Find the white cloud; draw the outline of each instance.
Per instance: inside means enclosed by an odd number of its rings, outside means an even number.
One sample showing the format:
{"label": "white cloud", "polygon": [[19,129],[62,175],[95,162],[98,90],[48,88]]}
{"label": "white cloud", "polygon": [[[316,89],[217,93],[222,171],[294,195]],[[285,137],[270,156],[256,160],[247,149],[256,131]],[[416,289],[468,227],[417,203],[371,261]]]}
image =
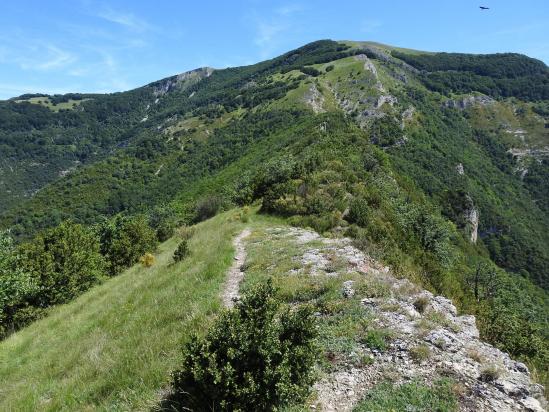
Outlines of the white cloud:
{"label": "white cloud", "polygon": [[40,70],[46,70],[56,68],[65,67],[71,64],[77,60],[76,56],[69,52],[63,50],[53,45],[46,45],[47,54],[47,58],[43,61],[38,63],[35,67]]}
{"label": "white cloud", "polygon": [[305,9],[302,4],[287,4],[270,10],[267,14],[262,10],[261,14],[254,10],[246,18],[251,22],[250,26],[254,28],[253,39],[254,44],[259,47],[259,54],[261,59],[272,57],[273,54],[293,30],[294,32],[298,26],[295,23],[297,19],[297,14]]}
{"label": "white cloud", "polygon": [[76,55],[53,44],[45,44],[41,42],[37,42],[28,46],[18,47],[5,51],[5,55],[1,59],[5,62],[8,58],[23,70],[48,71],[65,68],[69,66],[78,60]]}
{"label": "white cloud", "polygon": [[264,47],[270,44],[277,36],[279,34],[284,31],[285,28],[284,25],[277,23],[273,23],[259,22],[257,25],[257,29],[256,36],[254,40],[255,44],[259,46]]}
{"label": "white cloud", "polygon": [[101,11],[95,14],[98,17],[105,20],[122,26],[129,29],[140,32],[147,31],[153,28],[151,25],[143,19],[136,16],[133,13],[127,12],[116,11],[110,8],[106,8]]}
{"label": "white cloud", "polygon": [[285,16],[293,14],[301,11],[304,9],[302,5],[298,4],[289,4],[291,5],[282,6],[275,10],[276,13],[280,15]]}

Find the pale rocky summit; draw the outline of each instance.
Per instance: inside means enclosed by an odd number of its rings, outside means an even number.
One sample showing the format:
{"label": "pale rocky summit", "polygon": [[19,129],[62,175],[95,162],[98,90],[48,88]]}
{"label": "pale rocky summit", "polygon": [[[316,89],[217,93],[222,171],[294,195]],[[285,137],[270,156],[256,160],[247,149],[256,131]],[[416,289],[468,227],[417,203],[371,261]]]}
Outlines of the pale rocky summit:
{"label": "pale rocky summit", "polygon": [[173,76],[160,81],[153,84],[153,93],[155,97],[159,98],[172,91],[177,89],[180,90],[184,90],[192,85],[205,78],[210,76],[213,73],[214,69],[210,67],[202,67]]}

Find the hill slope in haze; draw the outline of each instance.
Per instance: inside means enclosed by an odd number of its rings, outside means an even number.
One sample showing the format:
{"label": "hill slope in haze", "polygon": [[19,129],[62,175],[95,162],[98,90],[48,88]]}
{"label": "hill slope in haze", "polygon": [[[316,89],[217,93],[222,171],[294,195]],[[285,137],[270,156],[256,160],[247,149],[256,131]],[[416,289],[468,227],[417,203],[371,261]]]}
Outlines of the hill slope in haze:
{"label": "hill slope in haze", "polygon": [[311,227],[322,234],[352,237],[356,246],[393,268],[396,274],[453,299],[461,310],[477,315],[481,337],[542,371],[548,360],[547,293],[549,281],[549,69],[542,62],[517,54],[476,55],[409,51],[367,42],[336,42],[323,39],[256,65],[218,70],[205,68],[171,77],[128,92],[104,95],[24,96],[0,103],[0,224],[23,244],[41,231],[69,219],[90,226],[120,213],[149,215],[160,206],[171,210],[182,223],[193,223],[231,206],[260,203],[262,212],[278,215],[294,225]]}

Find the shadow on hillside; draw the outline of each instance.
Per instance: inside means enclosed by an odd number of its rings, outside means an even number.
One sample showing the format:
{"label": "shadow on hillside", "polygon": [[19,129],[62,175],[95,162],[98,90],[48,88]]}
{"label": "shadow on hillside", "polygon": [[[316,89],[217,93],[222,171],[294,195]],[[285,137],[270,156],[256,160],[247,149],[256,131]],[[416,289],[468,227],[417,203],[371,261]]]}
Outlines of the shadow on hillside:
{"label": "shadow on hillside", "polygon": [[163,391],[162,398],[158,404],[151,408],[150,412],[178,412],[182,411],[203,412],[211,411],[217,409],[212,407],[208,408],[204,403],[200,404],[191,401],[189,394],[185,393],[176,393],[171,386]]}

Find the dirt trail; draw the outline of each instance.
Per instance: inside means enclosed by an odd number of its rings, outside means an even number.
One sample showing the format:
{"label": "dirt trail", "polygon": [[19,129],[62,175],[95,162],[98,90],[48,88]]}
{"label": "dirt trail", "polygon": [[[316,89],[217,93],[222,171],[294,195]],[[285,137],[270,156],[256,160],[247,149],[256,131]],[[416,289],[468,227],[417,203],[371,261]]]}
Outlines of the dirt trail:
{"label": "dirt trail", "polygon": [[243,240],[252,233],[246,227],[239,235],[234,238],[233,243],[236,251],[233,264],[232,265],[228,272],[227,279],[223,289],[222,296],[223,305],[228,308],[234,307],[234,299],[239,298],[239,289],[240,283],[244,277],[244,273],[241,269],[246,259],[246,252]]}

